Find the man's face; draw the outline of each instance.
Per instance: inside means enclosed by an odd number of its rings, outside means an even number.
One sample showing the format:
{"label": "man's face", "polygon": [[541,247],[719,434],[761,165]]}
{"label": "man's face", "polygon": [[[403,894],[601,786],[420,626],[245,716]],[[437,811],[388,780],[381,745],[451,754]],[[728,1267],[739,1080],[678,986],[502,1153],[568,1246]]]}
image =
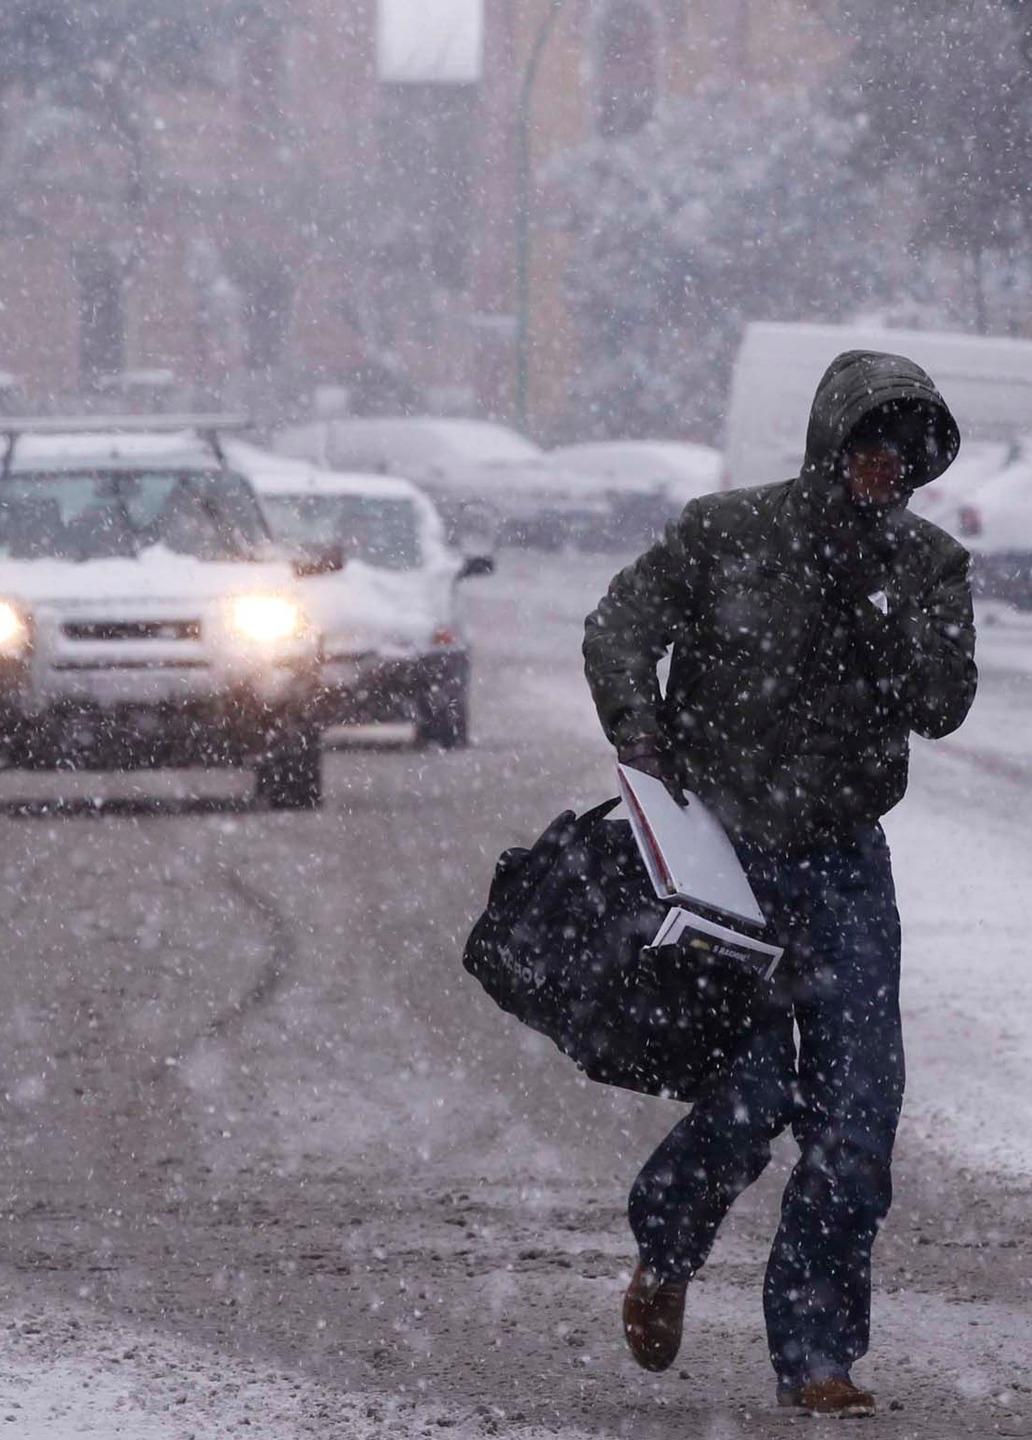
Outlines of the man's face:
{"label": "man's face", "polygon": [[844,458],[844,475],[851,499],[859,506],[879,507],[890,506],[906,499],[908,492],[906,481],[907,466],[899,448],[886,440],[859,441],[848,450]]}

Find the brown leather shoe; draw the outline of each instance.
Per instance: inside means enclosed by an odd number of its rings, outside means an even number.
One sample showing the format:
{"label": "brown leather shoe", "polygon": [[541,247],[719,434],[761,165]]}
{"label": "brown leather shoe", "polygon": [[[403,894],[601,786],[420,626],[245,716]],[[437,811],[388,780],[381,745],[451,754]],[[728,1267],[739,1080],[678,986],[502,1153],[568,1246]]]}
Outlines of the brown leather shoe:
{"label": "brown leather shoe", "polygon": [[637,1362],[646,1370],[657,1372],[667,1369],[675,1360],[681,1343],[687,1281],[670,1281],[662,1283],[654,1273],[639,1263],[626,1292],[623,1304],[623,1325],[627,1342]]}
{"label": "brown leather shoe", "polygon": [[860,1390],[847,1378],[831,1378],[808,1382],[797,1389],[783,1389],[778,1392],[778,1405],[799,1408],[809,1415],[823,1415],[844,1418],[859,1418],[873,1416],[876,1411],[875,1397],[871,1393]]}

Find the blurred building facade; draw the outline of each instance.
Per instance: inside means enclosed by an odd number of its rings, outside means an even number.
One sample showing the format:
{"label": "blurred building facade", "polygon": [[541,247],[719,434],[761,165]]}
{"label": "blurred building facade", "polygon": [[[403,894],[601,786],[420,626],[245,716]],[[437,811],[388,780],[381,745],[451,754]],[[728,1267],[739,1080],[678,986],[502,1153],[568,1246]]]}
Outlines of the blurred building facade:
{"label": "blurred building facade", "polygon": [[[270,422],[319,404],[381,414],[409,408],[513,418],[517,399],[516,358],[522,326],[529,358],[525,423],[545,439],[568,426],[566,391],[579,354],[563,301],[564,236],[545,223],[548,161],[593,136],[616,141],[646,124],[658,105],[705,82],[798,84],[836,56],[835,38],[804,0],[284,0],[278,18],[252,24],[185,82],[112,98],[111,113],[66,110],[14,83],[0,96],[0,371],[16,375],[22,404],[51,409],[83,405],[245,405]],[[526,144],[531,182],[525,197],[527,284],[524,310],[517,285],[522,144]]]}

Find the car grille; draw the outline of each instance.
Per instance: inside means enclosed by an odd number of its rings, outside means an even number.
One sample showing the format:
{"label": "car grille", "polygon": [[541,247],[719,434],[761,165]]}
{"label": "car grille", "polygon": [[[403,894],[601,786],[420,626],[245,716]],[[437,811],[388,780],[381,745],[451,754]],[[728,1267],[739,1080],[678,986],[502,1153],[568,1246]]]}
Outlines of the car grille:
{"label": "car grille", "polygon": [[71,671],[80,672],[93,671],[97,672],[122,671],[193,670],[204,670],[210,668],[207,661],[201,660],[172,658],[162,659],[120,660],[107,658],[101,661],[55,661],[51,668],[55,671],[67,672]]}
{"label": "car grille", "polygon": [[201,625],[199,620],[192,620],[100,621],[70,621],[63,623],[63,633],[68,639],[76,641],[198,641],[201,637]]}

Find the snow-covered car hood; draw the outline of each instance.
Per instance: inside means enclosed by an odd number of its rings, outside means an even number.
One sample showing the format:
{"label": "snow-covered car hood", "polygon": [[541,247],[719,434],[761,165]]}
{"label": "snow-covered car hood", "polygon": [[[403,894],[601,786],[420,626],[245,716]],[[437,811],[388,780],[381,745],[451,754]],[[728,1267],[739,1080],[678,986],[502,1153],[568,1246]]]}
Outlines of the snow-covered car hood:
{"label": "snow-covered car hood", "polygon": [[431,645],[435,630],[451,619],[451,593],[457,569],[455,562],[408,570],[396,571],[371,566],[359,560],[349,560],[343,572],[307,577],[301,583],[302,603],[317,629],[322,633],[327,655],[371,653],[398,655],[423,652]]}
{"label": "snow-covered car hood", "polygon": [[161,601],[196,602],[216,599],[221,596],[267,590],[299,592],[291,565],[282,560],[240,561],[204,561],[159,547],[144,550],[138,558],[95,559],[80,562],[55,559],[0,560],[0,596],[31,606],[49,602],[80,606],[146,602],[148,608]]}

